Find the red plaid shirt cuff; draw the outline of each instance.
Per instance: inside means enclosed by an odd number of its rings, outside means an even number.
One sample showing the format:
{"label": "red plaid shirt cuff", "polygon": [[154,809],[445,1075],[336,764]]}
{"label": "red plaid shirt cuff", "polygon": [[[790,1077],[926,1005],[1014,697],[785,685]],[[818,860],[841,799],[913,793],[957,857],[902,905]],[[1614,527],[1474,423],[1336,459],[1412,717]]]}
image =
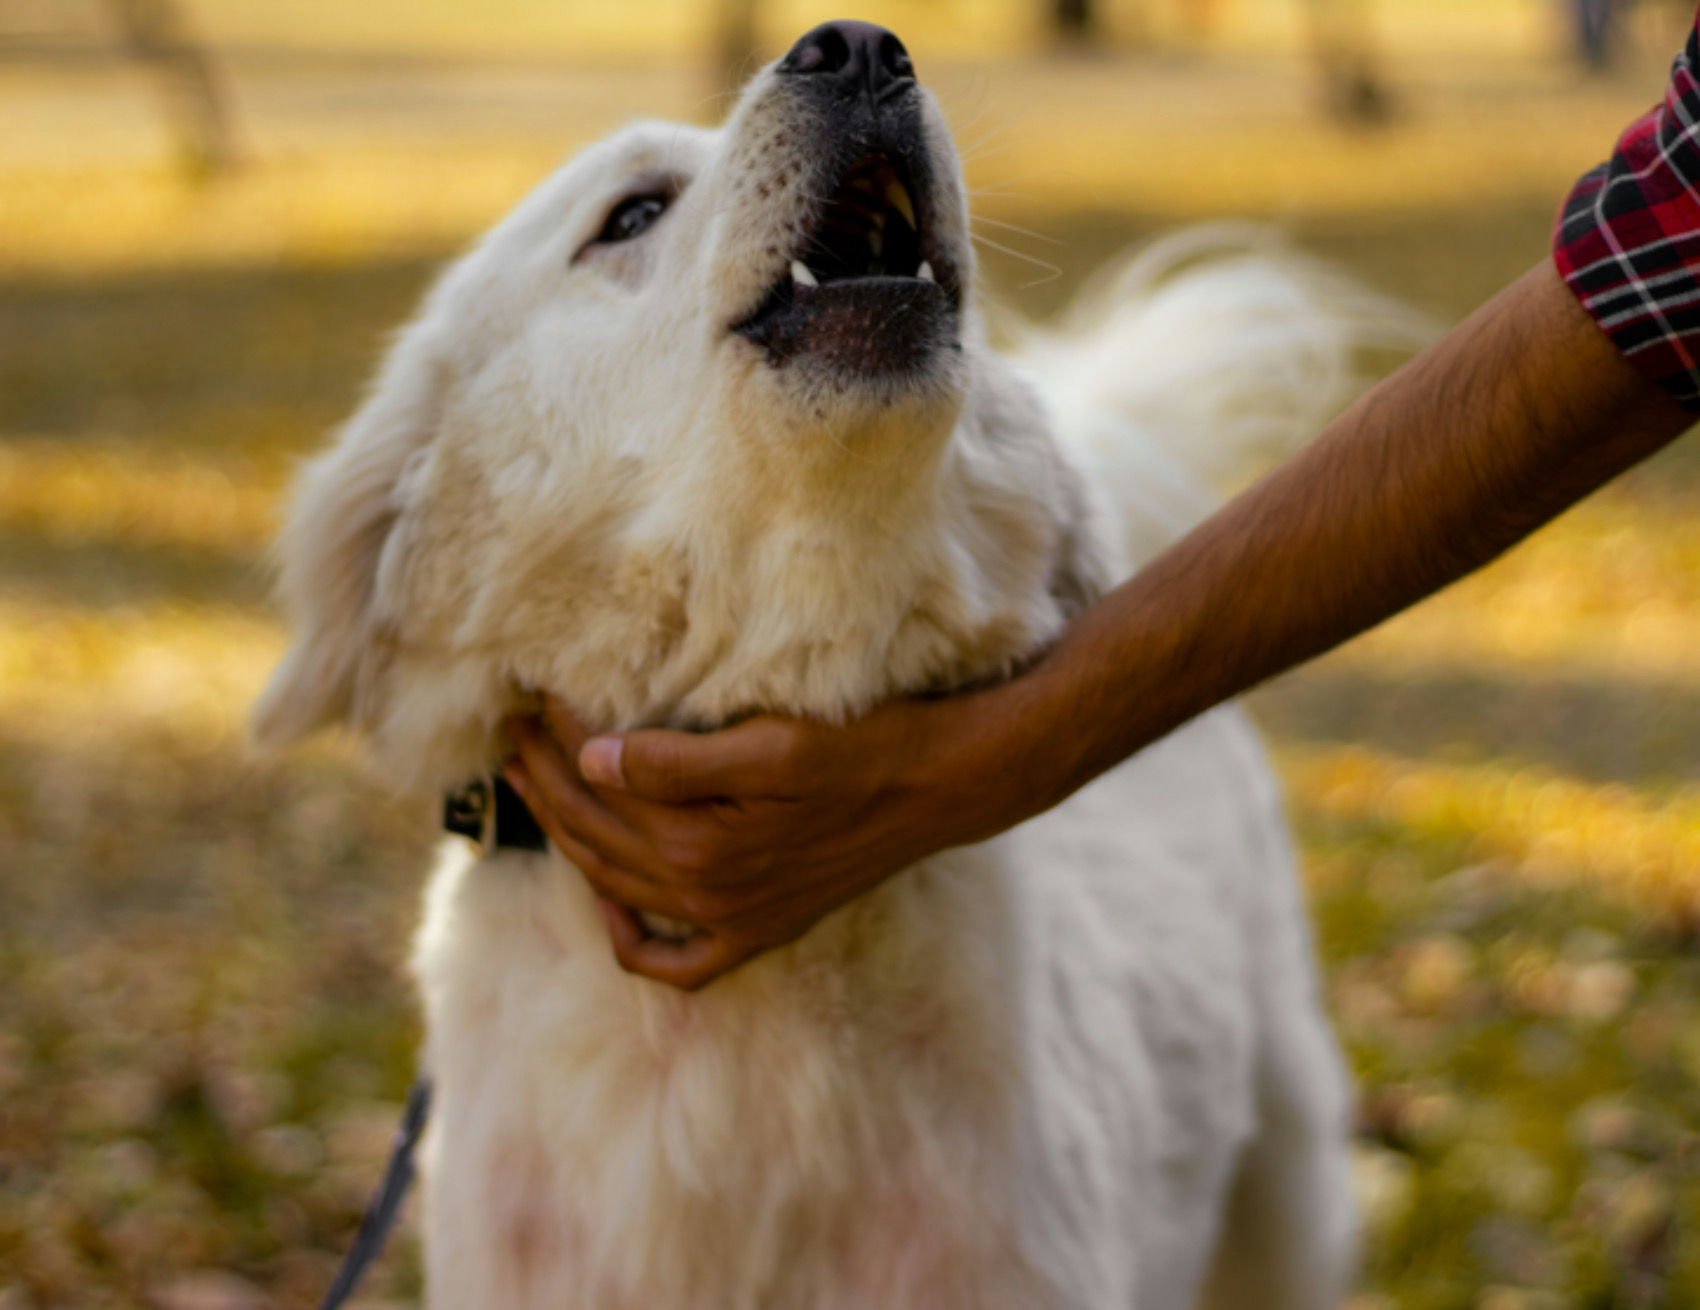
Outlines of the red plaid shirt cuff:
{"label": "red plaid shirt cuff", "polygon": [[1561,212],[1554,237],[1554,262],[1571,291],[1629,361],[1691,411],[1700,412],[1700,75],[1700,18],[1674,68],[1664,102],[1625,131],[1611,160],[1580,178]]}

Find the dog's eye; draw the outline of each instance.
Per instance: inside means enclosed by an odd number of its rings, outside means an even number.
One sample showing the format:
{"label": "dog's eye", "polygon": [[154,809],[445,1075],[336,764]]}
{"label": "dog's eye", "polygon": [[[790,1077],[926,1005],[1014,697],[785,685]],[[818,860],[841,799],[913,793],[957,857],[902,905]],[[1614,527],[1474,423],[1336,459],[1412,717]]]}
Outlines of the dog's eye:
{"label": "dog's eye", "polygon": [[673,198],[669,195],[656,193],[629,197],[614,208],[597,237],[597,242],[614,243],[631,240],[643,234],[663,215]]}

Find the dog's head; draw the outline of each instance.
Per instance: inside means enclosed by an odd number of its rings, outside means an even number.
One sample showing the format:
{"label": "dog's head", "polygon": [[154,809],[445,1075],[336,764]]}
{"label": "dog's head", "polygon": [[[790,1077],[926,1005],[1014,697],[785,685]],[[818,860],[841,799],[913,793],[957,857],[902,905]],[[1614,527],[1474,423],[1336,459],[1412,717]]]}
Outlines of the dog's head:
{"label": "dog's head", "polygon": [[959,362],[964,280],[972,270],[966,210],[958,163],[938,108],[916,80],[908,55],[893,34],[862,23],[834,23],[815,29],[771,69],[730,126],[731,143],[710,199],[727,205],[711,251],[736,311],[732,330],[759,348],[775,409],[802,404],[809,419],[822,410],[840,421],[844,404],[912,405],[911,395],[946,404],[959,397],[964,378]]}
{"label": "dog's head", "polygon": [[966,291],[974,275],[964,188],[944,119],[894,35],[863,23],[821,26],[753,80],[721,130],[644,122],[586,150],[533,193],[440,282],[335,448],[307,470],[280,547],[283,595],[298,637],[257,712],[261,739],[289,740],[325,723],[347,722],[373,733],[385,766],[404,780],[437,783],[489,764],[500,719],[529,687],[552,689],[597,723],[712,723],[763,707],[837,715],[888,693],[981,677],[1032,650],[1099,578],[1078,531],[1082,500],[1050,443],[1036,403],[987,350]]}

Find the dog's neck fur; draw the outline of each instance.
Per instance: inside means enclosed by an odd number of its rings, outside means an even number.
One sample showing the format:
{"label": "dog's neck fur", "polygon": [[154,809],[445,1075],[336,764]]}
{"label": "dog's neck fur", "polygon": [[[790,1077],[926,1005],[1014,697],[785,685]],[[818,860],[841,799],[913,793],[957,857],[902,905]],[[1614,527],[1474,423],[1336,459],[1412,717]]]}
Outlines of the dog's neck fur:
{"label": "dog's neck fur", "polygon": [[[887,695],[960,685],[1005,671],[1049,638],[1065,617],[1049,580],[1061,563],[1065,525],[1051,521],[1040,493],[1060,475],[1042,425],[1020,435],[991,432],[979,413],[949,410],[943,432],[900,413],[879,423],[796,435],[761,431],[689,469],[633,467],[574,458],[573,479],[603,488],[568,514],[548,491],[553,471],[514,452],[509,470],[491,462],[491,436],[478,425],[465,432],[466,460],[451,416],[419,477],[406,518],[419,526],[409,547],[382,683],[365,710],[384,769],[431,786],[490,767],[500,758],[499,718],[523,704],[525,690],[549,690],[601,728],[661,723],[706,728],[764,709],[833,719],[864,710]],[[763,443],[786,439],[813,444],[776,459]]]}

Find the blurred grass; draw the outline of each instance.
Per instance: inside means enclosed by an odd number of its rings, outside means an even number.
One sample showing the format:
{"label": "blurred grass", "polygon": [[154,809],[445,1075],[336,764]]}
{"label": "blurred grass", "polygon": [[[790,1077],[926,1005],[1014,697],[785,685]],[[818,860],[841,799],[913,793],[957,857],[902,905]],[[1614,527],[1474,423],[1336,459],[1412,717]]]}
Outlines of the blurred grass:
{"label": "blurred grass", "polygon": [[[315,1305],[381,1163],[417,1038],[402,962],[433,823],[390,802],[335,741],[276,763],[245,751],[241,718],[282,641],[265,599],[264,548],[291,464],[349,411],[384,344],[439,264],[567,151],[637,112],[712,120],[725,100],[696,57],[708,11],[673,0],[633,17],[503,0],[499,6],[205,0],[201,25],[230,50],[247,162],[228,180],[193,186],[176,172],[144,84],[112,66],[0,67],[0,470],[0,1310],[94,1307],[218,1310]],[[1484,573],[1382,631],[1254,696],[1294,800],[1334,1011],[1362,1082],[1359,1165],[1372,1234],[1360,1310],[1529,1310],[1700,1305],[1700,961],[1700,544],[1695,453],[1680,444]],[[893,1],[867,14],[903,31],[958,127],[982,213],[1049,239],[986,230],[1060,275],[988,248],[987,286],[1035,317],[1058,308],[1095,264],[1128,243],[1196,216],[1260,215],[1381,287],[1454,319],[1541,258],[1559,193],[1659,90],[1670,33],[1651,6],[1623,71],[1587,81],[1555,61],[1551,11],[1506,0],[1383,5],[1378,18],[1397,117],[1375,132],[1323,120],[1291,6],[1243,0],[1215,42],[1075,57],[1036,52],[1030,11],[961,0]],[[368,1304],[407,1303],[417,1294],[416,1256],[405,1237],[369,1287]],[[770,44],[827,15],[791,3],[767,11]]]}

